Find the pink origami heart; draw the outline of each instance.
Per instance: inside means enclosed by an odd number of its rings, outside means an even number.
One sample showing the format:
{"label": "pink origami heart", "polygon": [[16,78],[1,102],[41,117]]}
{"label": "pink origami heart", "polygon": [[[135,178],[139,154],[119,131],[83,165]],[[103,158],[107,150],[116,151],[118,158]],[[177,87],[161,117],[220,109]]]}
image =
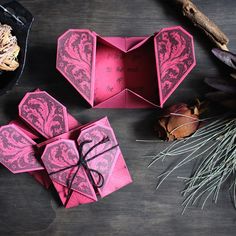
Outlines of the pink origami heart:
{"label": "pink origami heart", "polygon": [[[89,202],[97,201],[97,194],[103,197],[120,188],[126,185],[132,181],[124,161],[120,150],[113,132],[106,118],[83,127],[80,131],[76,146],[75,141],[67,139],[60,139],[47,144],[42,156],[42,160],[46,169],[52,180],[54,185],[57,190],[62,202],[67,208],[76,206],[80,204],[91,203]],[[102,175],[102,186],[98,186],[101,179]],[[86,166],[82,165],[82,161],[86,161]]]}
{"label": "pink origami heart", "polygon": [[[71,180],[77,169],[76,165],[79,160],[79,154],[76,146],[74,140],[64,140],[62,139],[55,142],[48,144],[42,156],[42,160],[50,176],[52,180],[66,187],[68,186]],[[96,195],[91,184],[90,183],[87,175],[82,165],[79,170],[76,174],[74,181],[73,181],[71,189],[75,190],[87,196],[96,200]],[[72,167],[57,173],[53,174],[53,172],[58,171],[67,167]]]}
{"label": "pink origami heart", "polygon": [[46,138],[50,138],[59,135],[68,131],[69,130],[68,126],[68,122],[67,111],[65,107],[51,96],[44,91],[37,91],[35,92],[30,92],[26,94],[19,105],[19,116],[28,124]]}
{"label": "pink origami heart", "polygon": [[57,64],[57,68],[64,76],[87,101],[92,106],[103,108],[141,108],[162,106],[165,102],[196,64],[195,59],[193,41],[192,36],[181,27],[176,27],[166,28],[150,37],[102,37],[89,30],[69,30],[62,35],[58,40]]}
{"label": "pink origami heart", "polygon": [[35,145],[37,144],[18,128],[13,124],[0,127],[0,162],[12,172],[14,173],[18,173],[45,169],[37,159],[35,155]]}

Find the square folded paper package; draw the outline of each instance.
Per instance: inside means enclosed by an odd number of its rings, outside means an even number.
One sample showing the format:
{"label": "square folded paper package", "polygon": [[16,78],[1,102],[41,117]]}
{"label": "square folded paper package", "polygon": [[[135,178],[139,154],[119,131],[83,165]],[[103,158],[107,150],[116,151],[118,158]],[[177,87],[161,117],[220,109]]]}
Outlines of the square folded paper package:
{"label": "square folded paper package", "polygon": [[114,192],[132,182],[132,180],[117,141],[113,131],[107,118],[106,117],[94,122],[80,127],[51,140],[46,141],[46,146],[42,156],[42,160],[46,169],[63,204],[67,209],[82,204],[94,202]]}
{"label": "square folded paper package", "polygon": [[58,38],[57,54],[57,68],[62,74],[86,100],[92,107],[103,108],[144,108],[161,107],[196,64],[194,50],[193,40],[192,36],[181,27],[177,27],[165,28],[150,36],[140,37],[104,37],[100,36],[94,32],[86,29],[70,29]]}

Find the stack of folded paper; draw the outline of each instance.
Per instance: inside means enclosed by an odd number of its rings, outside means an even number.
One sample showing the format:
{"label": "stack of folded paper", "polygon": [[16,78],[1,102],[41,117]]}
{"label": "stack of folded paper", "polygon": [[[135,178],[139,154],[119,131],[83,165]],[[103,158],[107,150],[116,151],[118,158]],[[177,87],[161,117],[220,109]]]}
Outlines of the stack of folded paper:
{"label": "stack of folded paper", "polygon": [[37,91],[27,93],[19,104],[19,118],[0,128],[0,162],[14,174],[29,172],[33,177],[47,188],[52,184],[58,193],[63,204],[67,208],[74,207],[78,205],[97,201],[100,198],[102,198],[132,182],[129,172],[112,128],[106,116],[98,121],[82,125],[72,116],[68,113],[66,107],[44,91],[36,90]]}

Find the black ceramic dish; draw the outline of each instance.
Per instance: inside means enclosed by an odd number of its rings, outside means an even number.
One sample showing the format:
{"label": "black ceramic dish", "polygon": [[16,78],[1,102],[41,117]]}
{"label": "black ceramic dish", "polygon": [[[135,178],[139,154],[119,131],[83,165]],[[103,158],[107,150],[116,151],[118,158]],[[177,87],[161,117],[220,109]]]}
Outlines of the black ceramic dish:
{"label": "black ceramic dish", "polygon": [[17,37],[18,44],[20,47],[20,51],[18,57],[19,66],[16,70],[11,72],[7,71],[0,71],[0,96],[8,91],[17,83],[21,76],[25,65],[26,54],[27,50],[28,38],[29,33],[33,20],[32,14],[19,3],[16,1],[11,1],[4,4],[0,4],[0,23],[9,25],[13,28],[12,34]]}

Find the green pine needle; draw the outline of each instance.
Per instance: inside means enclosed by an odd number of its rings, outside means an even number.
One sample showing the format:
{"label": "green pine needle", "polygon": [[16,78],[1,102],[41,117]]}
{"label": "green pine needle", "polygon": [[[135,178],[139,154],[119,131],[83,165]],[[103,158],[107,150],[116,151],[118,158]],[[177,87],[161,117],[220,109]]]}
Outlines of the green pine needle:
{"label": "green pine needle", "polygon": [[226,119],[222,118],[214,121],[196,131],[192,136],[186,139],[174,141],[172,144],[159,154],[153,157],[153,159],[149,165],[149,167],[153,165],[158,161],[176,157],[183,154],[184,158],[173,167],[158,176],[159,180],[156,188],[158,189],[165,180],[170,175],[177,169],[196,159],[197,163],[197,166],[190,177],[186,178],[181,177],[185,182],[186,186],[182,193],[185,197],[183,204],[183,214],[188,206],[194,204],[202,198],[202,209],[210,197],[216,203],[222,186],[226,181],[230,183],[230,188],[229,188],[234,206],[236,209],[236,119]]}

